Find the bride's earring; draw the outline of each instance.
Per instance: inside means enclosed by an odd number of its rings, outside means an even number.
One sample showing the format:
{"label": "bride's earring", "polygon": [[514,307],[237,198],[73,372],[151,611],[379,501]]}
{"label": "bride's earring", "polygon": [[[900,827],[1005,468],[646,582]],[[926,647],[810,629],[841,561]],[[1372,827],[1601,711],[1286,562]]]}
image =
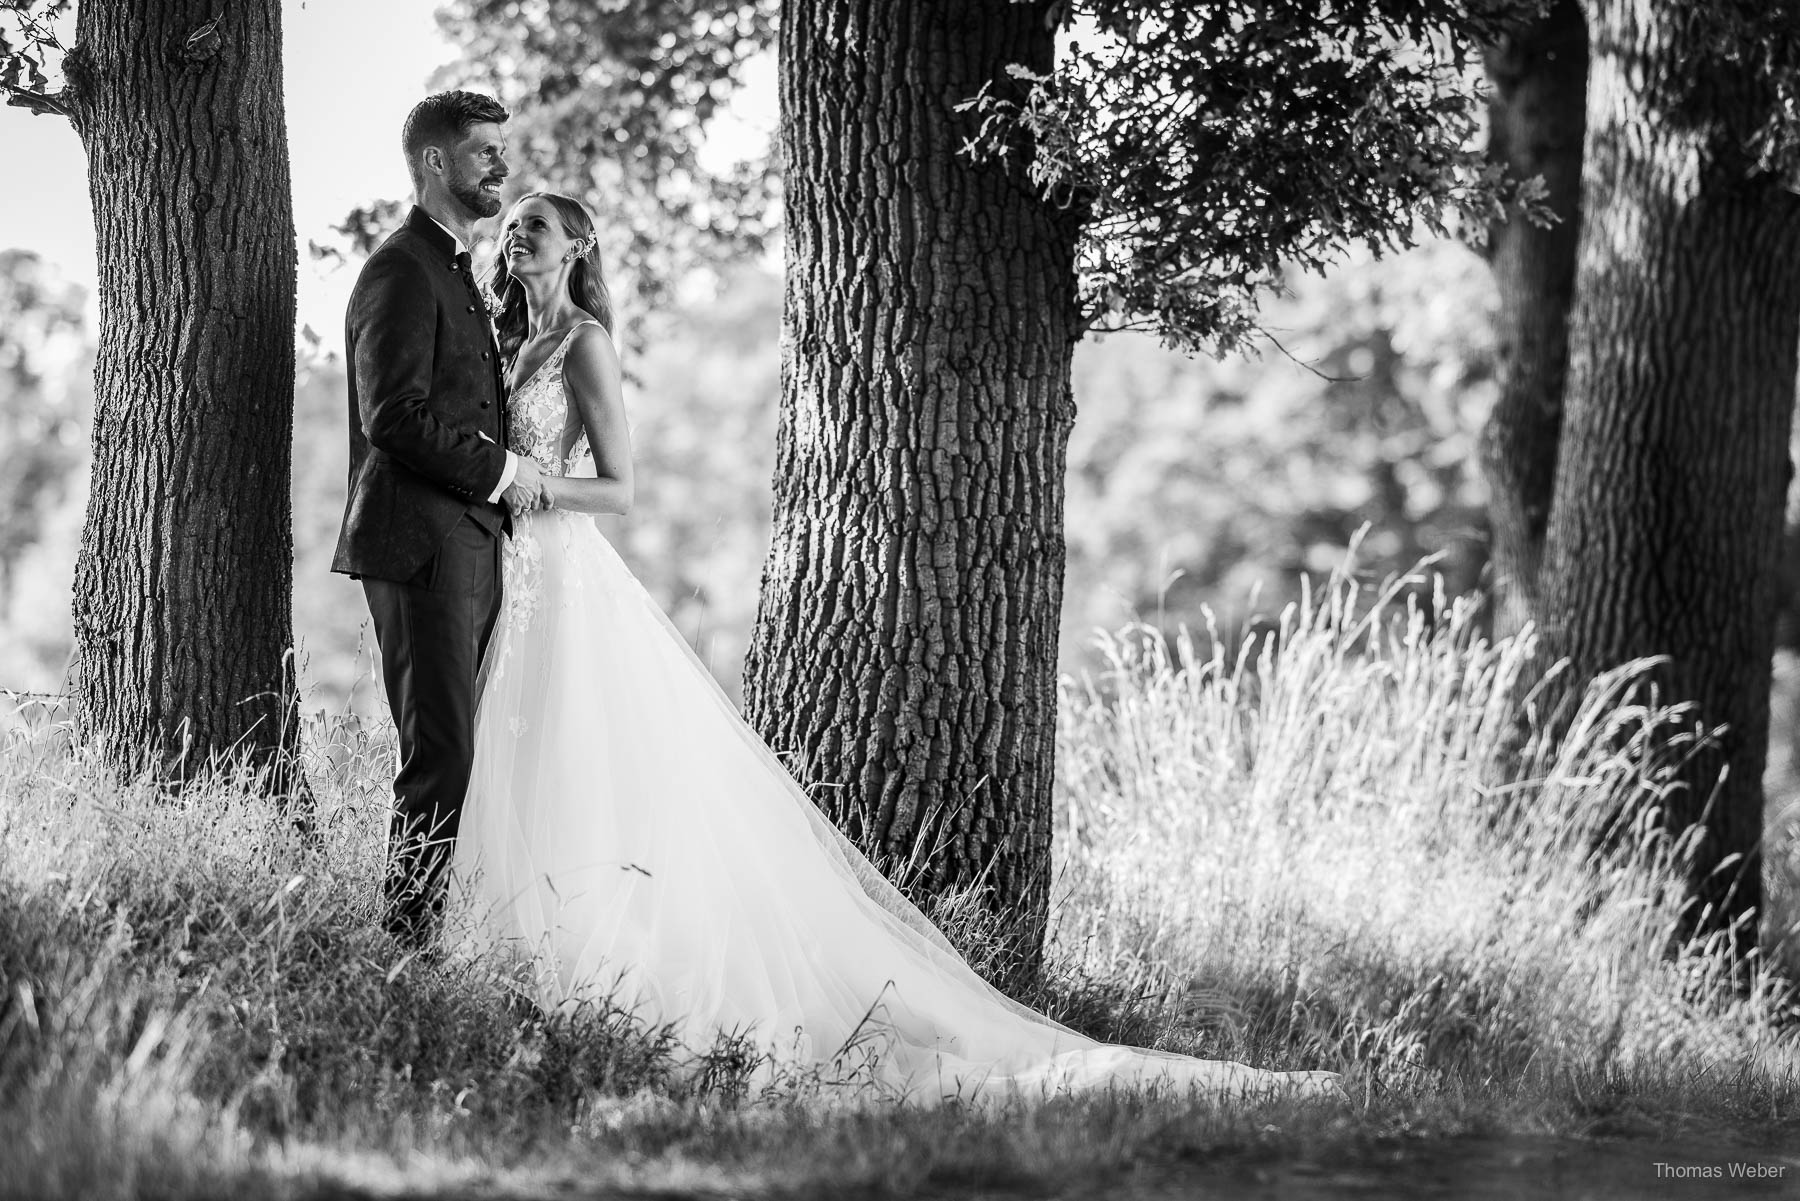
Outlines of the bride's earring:
{"label": "bride's earring", "polygon": [[561,260],[565,263],[569,263],[584,257],[597,248],[598,236],[597,231],[583,237],[576,239]]}

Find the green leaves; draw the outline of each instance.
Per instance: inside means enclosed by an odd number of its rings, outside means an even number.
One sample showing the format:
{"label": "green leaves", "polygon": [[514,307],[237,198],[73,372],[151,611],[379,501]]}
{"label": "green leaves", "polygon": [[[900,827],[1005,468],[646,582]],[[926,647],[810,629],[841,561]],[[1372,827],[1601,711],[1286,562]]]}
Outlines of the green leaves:
{"label": "green leaves", "polygon": [[1175,0],[1084,0],[1074,6],[1078,23],[1053,78],[1015,76],[1023,94],[991,86],[967,106],[983,119],[972,154],[1029,154],[1031,180],[1053,198],[1082,206],[1088,223],[1080,262],[1081,304],[1096,328],[1150,328],[1183,349],[1229,349],[1256,330],[1259,297],[1279,284],[1284,266],[1320,271],[1357,243],[1385,252],[1409,246],[1424,232],[1441,234],[1460,216],[1480,225],[1494,206],[1514,202],[1515,184],[1489,171],[1475,139],[1480,95],[1471,52],[1536,2],[1396,0],[1333,7],[1308,0],[1239,0],[1194,6]]}
{"label": "green leaves", "polygon": [[7,93],[7,103],[43,111],[60,111],[60,106],[53,104],[47,68],[59,64],[66,50],[57,35],[59,20],[72,12],[74,0],[0,0],[0,91]]}

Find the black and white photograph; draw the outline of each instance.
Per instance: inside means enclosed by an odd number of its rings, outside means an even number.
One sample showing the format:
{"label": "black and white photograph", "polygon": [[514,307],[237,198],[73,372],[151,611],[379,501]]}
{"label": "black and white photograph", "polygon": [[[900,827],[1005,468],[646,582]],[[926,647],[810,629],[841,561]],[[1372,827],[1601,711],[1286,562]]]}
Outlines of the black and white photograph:
{"label": "black and white photograph", "polygon": [[1781,0],[0,0],[0,718],[0,1201],[835,1201],[840,1198],[1608,1201],[1800,1197],[1800,2]]}

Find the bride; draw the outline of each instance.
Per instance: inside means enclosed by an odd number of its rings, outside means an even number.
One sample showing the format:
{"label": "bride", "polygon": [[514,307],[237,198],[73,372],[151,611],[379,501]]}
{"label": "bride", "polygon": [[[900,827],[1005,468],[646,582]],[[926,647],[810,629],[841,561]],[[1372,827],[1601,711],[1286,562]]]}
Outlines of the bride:
{"label": "bride", "polygon": [[984,982],[943,937],[831,824],[752,731],[589,517],[630,511],[633,486],[629,434],[592,218],[575,199],[534,192],[507,215],[493,277],[502,347],[513,367],[507,446],[534,459],[546,479],[543,508],[519,515],[504,551],[502,611],[482,669],[473,772],[452,861],[460,909],[476,936],[516,953],[544,1009],[606,997],[652,1023],[671,1023],[686,1048],[704,1052],[722,1036],[756,1052],[765,1081],[781,1064],[813,1073],[822,1083],[917,1100],[1047,1094],[1116,1084],[1196,1087],[1213,1096],[1335,1092],[1333,1073],[1268,1073],[1233,1064],[1094,1042],[1012,1001]]}

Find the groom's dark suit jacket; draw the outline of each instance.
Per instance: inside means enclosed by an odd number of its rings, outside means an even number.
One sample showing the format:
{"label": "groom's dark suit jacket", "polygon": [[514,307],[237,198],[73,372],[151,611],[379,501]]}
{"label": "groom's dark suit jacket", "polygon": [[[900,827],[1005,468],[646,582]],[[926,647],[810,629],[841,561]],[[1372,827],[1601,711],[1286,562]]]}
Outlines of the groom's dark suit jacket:
{"label": "groom's dark suit jacket", "polygon": [[504,509],[487,501],[504,471],[504,379],[488,316],[466,260],[458,261],[452,236],[417,207],[402,226],[373,253],[358,278],[346,315],[350,432],[349,498],[332,566],[335,572],[403,582],[420,570],[466,513],[496,534],[508,524]]}

